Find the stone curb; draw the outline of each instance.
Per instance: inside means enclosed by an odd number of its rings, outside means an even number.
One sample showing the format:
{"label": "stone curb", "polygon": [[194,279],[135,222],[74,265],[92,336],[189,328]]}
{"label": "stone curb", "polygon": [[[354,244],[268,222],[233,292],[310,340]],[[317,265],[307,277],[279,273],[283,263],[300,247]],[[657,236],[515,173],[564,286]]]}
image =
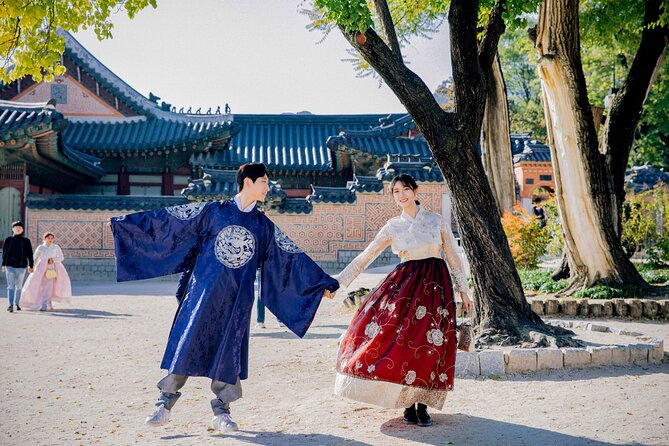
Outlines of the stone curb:
{"label": "stone curb", "polygon": [[588,322],[551,320],[546,323],[555,326],[616,334],[636,338],[637,343],[626,345],[590,346],[582,348],[545,348],[498,350],[487,350],[471,352],[458,351],[456,355],[455,374],[460,377],[498,377],[503,375],[532,373],[548,370],[568,368],[600,367],[602,366],[659,363],[664,359],[664,340],[625,329],[613,329],[607,326]]}
{"label": "stone curb", "polygon": [[669,300],[639,299],[579,299],[567,297],[563,298],[528,298],[529,302],[533,311],[541,316],[555,316],[559,315],[573,317],[579,316],[597,318],[622,317],[636,319],[646,318],[651,319],[669,320]]}

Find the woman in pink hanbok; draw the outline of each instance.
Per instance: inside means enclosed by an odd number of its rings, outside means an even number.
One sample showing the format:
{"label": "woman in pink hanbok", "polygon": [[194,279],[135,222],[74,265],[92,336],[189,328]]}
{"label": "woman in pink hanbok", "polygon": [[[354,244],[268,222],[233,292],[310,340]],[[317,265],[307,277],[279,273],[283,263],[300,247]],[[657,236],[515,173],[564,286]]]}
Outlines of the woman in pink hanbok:
{"label": "woman in pink hanbok", "polygon": [[34,311],[42,311],[51,310],[53,301],[70,303],[72,295],[70,279],[62,263],[64,259],[62,249],[54,243],[55,235],[48,231],[43,238],[44,242],[35,250],[34,257],[35,266],[34,271],[25,282],[22,292],[22,298],[21,302],[24,308]]}

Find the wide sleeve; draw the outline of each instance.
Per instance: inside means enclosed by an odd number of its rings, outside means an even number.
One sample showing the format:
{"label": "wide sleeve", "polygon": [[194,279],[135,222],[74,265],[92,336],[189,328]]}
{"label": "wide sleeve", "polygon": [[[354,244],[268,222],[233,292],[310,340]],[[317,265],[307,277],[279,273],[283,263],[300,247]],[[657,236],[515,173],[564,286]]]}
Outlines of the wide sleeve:
{"label": "wide sleeve", "polygon": [[375,238],[361,254],[360,254],[335,277],[339,282],[340,286],[347,287],[392,243],[392,237],[387,223],[379,232]]}
{"label": "wide sleeve", "polygon": [[33,256],[34,263],[36,264],[42,255],[42,252],[41,245],[36,248],[34,253]]}
{"label": "wide sleeve", "polygon": [[54,245],[55,247],[55,254],[53,258],[54,261],[59,262],[63,262],[64,258],[64,256],[62,250],[59,245]]}
{"label": "wide sleeve", "polygon": [[312,322],[325,290],[333,292],[339,288],[337,281],[324,272],[317,264],[297,247],[294,242],[272,223],[268,221],[267,230],[264,237],[266,248],[261,259],[261,270],[260,291],[261,299],[268,309],[284,324],[299,337],[303,337]]}
{"label": "wide sleeve", "polygon": [[33,256],[29,254],[33,252],[32,244],[29,238],[28,237],[24,237],[24,242],[26,245],[26,250],[27,254],[26,257],[28,261],[29,267],[29,268],[33,268],[34,266]]}
{"label": "wide sleeve", "polygon": [[151,211],[141,212],[111,218],[111,225],[114,238],[117,282],[145,279],[168,275],[185,271],[191,266],[192,261],[189,255],[198,243],[203,225],[203,219],[208,209],[208,205],[204,203],[193,203]]}
{"label": "wide sleeve", "polygon": [[470,290],[468,285],[464,266],[458,254],[458,246],[450,227],[442,217],[440,229],[443,249],[455,290],[459,292],[469,292]]}

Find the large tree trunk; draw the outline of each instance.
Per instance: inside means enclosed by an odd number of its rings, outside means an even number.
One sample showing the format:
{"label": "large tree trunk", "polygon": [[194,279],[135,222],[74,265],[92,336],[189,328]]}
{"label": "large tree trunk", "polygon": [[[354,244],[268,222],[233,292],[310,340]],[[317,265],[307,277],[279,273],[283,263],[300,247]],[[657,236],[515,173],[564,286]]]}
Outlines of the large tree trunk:
{"label": "large tree trunk", "polygon": [[615,96],[608,114],[599,147],[600,152],[604,154],[609,172],[613,179],[614,191],[613,200],[616,213],[616,230],[619,236],[621,231],[622,209],[625,198],[625,183],[624,179],[630,153],[634,142],[635,132],[641,117],[644,103],[664,61],[669,38],[667,26],[659,26],[647,27],[659,20],[663,0],[647,0],[645,4],[644,24],[640,44],[625,81],[619,92]]}
{"label": "large tree trunk", "polygon": [[510,135],[510,128],[506,88],[499,59],[496,55],[487,84],[487,93],[481,140],[482,163],[495,198],[500,216],[506,211],[511,211],[515,201],[515,193]]}
{"label": "large tree trunk", "polygon": [[614,223],[616,214],[612,200],[613,182],[607,171],[603,155],[599,153],[596,133],[580,57],[580,37],[578,31],[578,0],[547,0],[541,5],[538,25],[536,46],[540,56],[539,69],[548,134],[556,185],[556,197],[565,237],[566,253],[572,282],[567,292],[599,283],[643,287],[647,286],[622,249]]}
{"label": "large tree trunk", "polygon": [[474,283],[475,311],[474,322],[478,329],[480,343],[514,344],[524,342],[530,345],[574,345],[565,330],[546,325],[531,309],[525,297],[498,214],[495,200],[476,149],[480,135],[485,105],[487,77],[495,55],[499,37],[504,29],[500,6],[494,9],[479,48],[477,48],[477,2],[469,0],[452,0],[449,16],[452,56],[454,69],[455,113],[443,112],[423,81],[397,58],[373,29],[368,29],[363,36],[342,30],[348,41],[379,74],[406,108],[429,145],[442,172],[453,198],[455,212],[461,227],[463,244],[470,263]]}

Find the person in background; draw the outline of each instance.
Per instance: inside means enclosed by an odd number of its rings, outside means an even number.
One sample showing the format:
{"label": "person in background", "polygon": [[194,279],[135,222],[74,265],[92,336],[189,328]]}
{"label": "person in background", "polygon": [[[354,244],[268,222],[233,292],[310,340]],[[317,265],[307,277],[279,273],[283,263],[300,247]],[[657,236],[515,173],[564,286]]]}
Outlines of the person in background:
{"label": "person in background", "polygon": [[535,218],[539,223],[540,228],[546,227],[546,216],[545,211],[541,205],[542,200],[538,197],[533,198],[533,211]]}
{"label": "person in background", "polygon": [[63,264],[64,257],[60,246],[54,243],[55,235],[51,232],[46,232],[43,237],[43,243],[35,250],[34,259],[35,264],[34,273],[29,276],[24,285],[22,292],[24,308],[34,311],[42,311],[51,310],[53,301],[70,303],[72,295],[70,278]]}
{"label": "person in background", "polygon": [[14,311],[14,304],[18,312],[22,309],[19,305],[21,296],[21,292],[26,271],[33,272],[33,253],[31,241],[24,234],[25,229],[24,224],[20,221],[16,221],[12,223],[12,236],[6,238],[3,245],[2,264],[2,270],[6,275],[9,304],[7,309],[10,313]]}

